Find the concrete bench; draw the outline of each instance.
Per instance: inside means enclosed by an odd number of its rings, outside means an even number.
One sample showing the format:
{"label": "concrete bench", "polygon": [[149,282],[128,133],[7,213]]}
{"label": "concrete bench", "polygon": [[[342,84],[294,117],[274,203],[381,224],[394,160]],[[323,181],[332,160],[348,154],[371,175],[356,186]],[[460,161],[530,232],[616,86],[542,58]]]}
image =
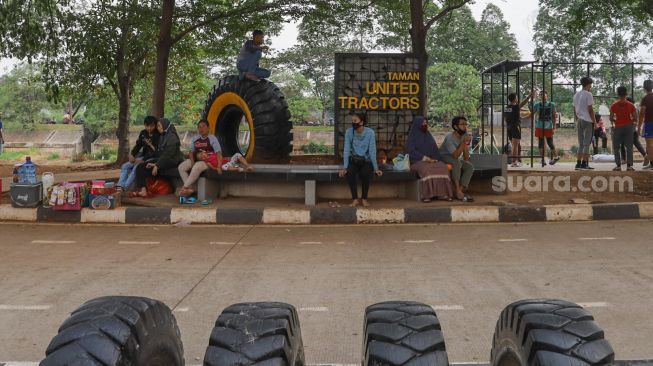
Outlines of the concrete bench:
{"label": "concrete bench", "polygon": [[[349,189],[345,179],[338,176],[338,170],[342,167],[335,165],[316,166],[302,165],[254,165],[255,170],[251,172],[223,172],[222,176],[211,170],[204,172],[195,185],[199,200],[218,197],[224,198],[228,196],[241,197],[279,198],[304,199],[305,205],[315,205],[318,199],[350,199]],[[417,175],[412,172],[385,171],[381,177],[374,177],[370,190],[370,198],[398,198],[419,200],[419,183]],[[505,155],[473,155],[470,159],[475,167],[473,181],[486,180],[498,176],[507,177],[507,159]],[[181,185],[178,171],[174,168],[161,172],[161,176],[171,177],[175,186]]]}

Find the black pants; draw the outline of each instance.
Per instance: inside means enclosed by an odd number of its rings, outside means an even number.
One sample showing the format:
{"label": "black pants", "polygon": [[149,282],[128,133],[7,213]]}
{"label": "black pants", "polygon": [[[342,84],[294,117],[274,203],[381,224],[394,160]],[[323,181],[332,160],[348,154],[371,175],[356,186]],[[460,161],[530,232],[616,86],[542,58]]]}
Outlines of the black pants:
{"label": "black pants", "polygon": [[[639,151],[642,156],[646,156],[647,154],[646,150],[644,148],[639,140],[639,135],[636,130],[634,133],[633,146]],[[626,150],[624,145],[622,145],[621,148],[621,152],[622,160],[626,160]]]}
{"label": "black pants", "polygon": [[350,161],[348,166],[347,171],[346,177],[350,187],[352,199],[358,199],[357,180],[359,176],[362,183],[362,199],[367,199],[370,183],[374,173],[372,163],[368,161],[364,163],[355,164]]}
{"label": "black pants", "polygon": [[594,132],[594,136],[595,142],[594,149],[593,147],[594,154],[598,154],[599,140],[600,139],[602,144],[601,145],[601,146],[604,150],[607,149],[607,136],[605,132],[601,129],[596,129]]}
{"label": "black pants", "polygon": [[[148,178],[153,177],[152,172],[152,168],[147,168],[147,164],[143,163],[144,164],[139,164],[136,168],[136,188],[140,189],[146,186],[145,180]],[[159,168],[159,173],[166,169],[173,168],[179,165],[181,162],[167,160],[165,161],[157,161],[156,163]]]}

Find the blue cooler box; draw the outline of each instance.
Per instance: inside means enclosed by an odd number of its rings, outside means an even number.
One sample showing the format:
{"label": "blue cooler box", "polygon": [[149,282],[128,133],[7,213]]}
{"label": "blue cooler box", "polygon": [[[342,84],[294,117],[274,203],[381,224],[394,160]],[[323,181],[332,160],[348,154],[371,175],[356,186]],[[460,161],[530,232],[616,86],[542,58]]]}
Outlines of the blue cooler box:
{"label": "blue cooler box", "polygon": [[34,184],[28,184],[12,183],[10,186],[10,191],[11,203],[13,207],[22,208],[31,208],[40,206],[42,204],[43,196],[42,182],[39,182]]}

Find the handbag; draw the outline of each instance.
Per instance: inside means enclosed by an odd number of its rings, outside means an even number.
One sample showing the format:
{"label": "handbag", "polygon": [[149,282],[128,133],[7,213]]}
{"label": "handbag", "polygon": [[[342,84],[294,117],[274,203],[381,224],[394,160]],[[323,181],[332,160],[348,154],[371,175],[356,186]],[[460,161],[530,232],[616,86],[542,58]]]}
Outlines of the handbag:
{"label": "handbag", "polygon": [[398,154],[393,160],[394,171],[409,171],[410,169],[410,161],[409,154]]}

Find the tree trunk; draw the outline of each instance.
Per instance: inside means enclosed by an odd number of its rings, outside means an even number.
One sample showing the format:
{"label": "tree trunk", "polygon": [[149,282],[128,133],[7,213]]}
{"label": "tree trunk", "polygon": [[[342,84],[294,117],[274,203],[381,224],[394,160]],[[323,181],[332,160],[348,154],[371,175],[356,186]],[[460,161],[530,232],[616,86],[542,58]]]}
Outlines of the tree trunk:
{"label": "tree trunk", "polygon": [[152,103],[151,110],[152,115],[156,117],[164,117],[164,112],[165,96],[167,80],[168,66],[170,53],[172,46],[172,28],[173,16],[175,4],[175,0],[163,0],[161,20],[157,45],[157,58],[155,68],[155,72]]}
{"label": "tree trunk", "polygon": [[422,115],[427,117],[428,107],[426,89],[426,75],[428,60],[428,55],[426,51],[426,43],[427,29],[424,23],[424,17],[422,0],[410,0],[411,20],[411,27],[410,31],[412,48],[413,53],[419,62],[420,88],[419,96],[421,104],[420,106]]}
{"label": "tree trunk", "polygon": [[117,163],[121,164],[125,162],[129,159],[129,153],[130,149],[129,142],[129,128],[130,110],[131,88],[131,81],[129,77],[123,76],[119,78],[119,116],[118,127],[116,131],[116,135],[118,139],[118,146]]}

